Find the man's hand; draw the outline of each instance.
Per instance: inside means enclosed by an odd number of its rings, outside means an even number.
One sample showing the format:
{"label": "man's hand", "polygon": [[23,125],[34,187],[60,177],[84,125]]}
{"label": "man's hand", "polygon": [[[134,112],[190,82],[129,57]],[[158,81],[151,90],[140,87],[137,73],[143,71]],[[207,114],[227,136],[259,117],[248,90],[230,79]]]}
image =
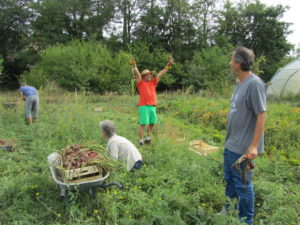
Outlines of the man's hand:
{"label": "man's hand", "polygon": [[136,63],[134,58],[132,58],[130,59],[130,63],[132,66],[136,66]]}
{"label": "man's hand", "polygon": [[251,145],[248,147],[246,154],[245,153],[245,157],[246,159],[253,160],[258,156],[258,152],[257,147],[255,147]]}
{"label": "man's hand", "polygon": [[167,65],[171,65],[174,64],[174,60],[172,56],[170,55],[168,59]]}
{"label": "man's hand", "polygon": [[26,96],[22,93],[24,92],[20,92],[20,96],[21,100],[25,101],[26,100]]}
{"label": "man's hand", "polygon": [[168,70],[171,69],[171,65],[174,64],[174,60],[172,56],[170,55],[168,59],[167,64],[165,68],[166,69]]}
{"label": "man's hand", "polygon": [[130,60],[130,61],[132,72],[133,77],[135,80],[136,85],[138,85],[138,83],[142,80],[141,75],[136,65],[136,62],[134,58],[132,57]]}

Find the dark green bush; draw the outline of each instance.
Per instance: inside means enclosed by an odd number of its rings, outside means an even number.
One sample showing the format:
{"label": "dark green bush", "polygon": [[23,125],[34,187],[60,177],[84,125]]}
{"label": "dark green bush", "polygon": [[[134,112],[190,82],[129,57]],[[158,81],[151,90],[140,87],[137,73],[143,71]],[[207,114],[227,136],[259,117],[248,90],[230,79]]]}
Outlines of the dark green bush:
{"label": "dark green bush", "polygon": [[48,80],[53,81],[63,88],[71,91],[78,90],[87,90],[100,93],[103,93],[107,91],[112,91],[120,93],[127,92],[129,91],[131,72],[129,63],[130,55],[123,52],[120,52],[114,56],[110,52],[107,48],[96,42],[84,42],[74,41],[66,45],[58,45],[50,47],[41,53],[42,60],[25,78],[27,82],[37,87],[44,86]]}
{"label": "dark green bush", "polygon": [[184,83],[187,86],[193,85],[196,90],[204,89],[213,90],[217,92],[233,84],[234,79],[234,75],[230,75],[230,69],[229,65],[231,50],[226,49],[216,46],[213,47],[208,49],[203,49],[202,51],[195,54],[188,68],[188,72],[189,76]]}

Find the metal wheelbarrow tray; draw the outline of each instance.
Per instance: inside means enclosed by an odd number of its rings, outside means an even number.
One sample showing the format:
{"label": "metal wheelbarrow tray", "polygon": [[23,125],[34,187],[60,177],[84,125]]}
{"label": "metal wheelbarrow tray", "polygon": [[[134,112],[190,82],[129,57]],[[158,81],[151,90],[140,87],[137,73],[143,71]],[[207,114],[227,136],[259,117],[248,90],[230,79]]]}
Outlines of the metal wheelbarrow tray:
{"label": "metal wheelbarrow tray", "polygon": [[110,173],[107,171],[103,177],[94,179],[92,178],[80,181],[80,179],[78,182],[74,181],[70,182],[71,183],[64,182],[60,174],[59,175],[60,172],[55,166],[51,165],[49,167],[53,181],[60,187],[61,191],[61,197],[67,196],[66,197],[67,200],[70,200],[70,191],[77,191],[88,190],[90,195],[93,197],[97,196],[96,195],[96,188],[101,187],[99,188],[104,188],[109,187],[114,185],[118,187],[119,189],[123,189],[122,185],[121,184],[117,182],[105,183],[106,179],[109,177]]}
{"label": "metal wheelbarrow tray", "polygon": [[0,139],[0,149],[2,149],[8,152],[12,152],[13,151],[16,144],[16,139]]}

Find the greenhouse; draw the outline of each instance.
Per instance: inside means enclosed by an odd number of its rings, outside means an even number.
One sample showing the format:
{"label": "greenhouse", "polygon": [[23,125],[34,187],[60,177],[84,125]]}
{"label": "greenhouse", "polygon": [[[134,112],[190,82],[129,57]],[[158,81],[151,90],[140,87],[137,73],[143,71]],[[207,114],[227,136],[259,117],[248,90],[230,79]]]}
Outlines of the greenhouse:
{"label": "greenhouse", "polygon": [[300,58],[298,58],[277,71],[268,84],[267,91],[268,96],[277,97],[283,97],[287,96],[300,94]]}

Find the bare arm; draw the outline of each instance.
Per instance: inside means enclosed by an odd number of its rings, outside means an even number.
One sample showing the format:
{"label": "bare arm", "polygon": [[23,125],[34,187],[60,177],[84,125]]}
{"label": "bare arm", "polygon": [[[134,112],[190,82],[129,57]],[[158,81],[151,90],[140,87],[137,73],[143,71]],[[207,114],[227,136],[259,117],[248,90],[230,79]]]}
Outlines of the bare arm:
{"label": "bare arm", "polygon": [[112,159],[117,160],[118,160],[119,157],[118,152],[118,147],[117,143],[114,142],[110,144],[109,149],[109,155]]}
{"label": "bare arm", "polygon": [[158,73],[156,77],[157,83],[159,82],[163,74],[165,74],[170,68],[171,70],[171,65],[174,64],[173,58],[170,56],[168,59],[168,61],[166,67]]}
{"label": "bare arm", "polygon": [[142,80],[141,75],[136,65],[136,63],[134,59],[132,58],[130,62],[130,63],[132,67],[132,73],[133,73],[136,85],[138,85],[138,83]]}
{"label": "bare arm", "polygon": [[156,77],[157,83],[159,82],[163,74],[165,74],[168,70],[168,68],[166,67],[158,73]]}
{"label": "bare arm", "polygon": [[23,93],[24,92],[20,92],[20,97],[23,101],[24,100],[26,99]]}
{"label": "bare arm", "polygon": [[248,147],[246,155],[246,158],[252,160],[256,158],[258,154],[258,150],[257,150],[259,143],[260,139],[263,134],[266,121],[266,112],[262,112],[258,114],[257,115],[257,120],[255,129],[251,145]]}

